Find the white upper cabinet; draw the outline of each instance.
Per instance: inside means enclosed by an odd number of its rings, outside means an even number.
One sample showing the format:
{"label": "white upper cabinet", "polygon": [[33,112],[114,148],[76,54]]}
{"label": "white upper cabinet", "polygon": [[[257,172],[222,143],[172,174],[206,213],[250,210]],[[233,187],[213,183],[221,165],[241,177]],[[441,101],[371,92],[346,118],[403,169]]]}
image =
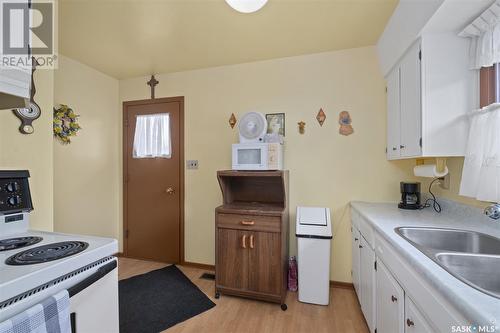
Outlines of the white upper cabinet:
{"label": "white upper cabinet", "polygon": [[400,122],[400,70],[399,67],[392,71],[387,78],[387,159],[396,159],[400,157],[400,129],[401,131]]}
{"label": "white upper cabinet", "polygon": [[422,152],[420,141],[422,136],[421,127],[422,114],[421,109],[421,77],[420,46],[418,42],[411,46],[411,47],[402,60],[399,67],[400,75],[400,151],[401,157],[409,157],[420,156]]}
{"label": "white upper cabinet", "polygon": [[31,74],[31,69],[16,68],[12,68],[0,67],[0,94],[16,96],[21,98],[30,99]]}
{"label": "white upper cabinet", "polygon": [[427,34],[415,41],[386,76],[387,92],[387,159],[391,160],[408,158],[427,157],[464,156],[468,130],[466,113],[478,107],[478,77],[477,72],[468,69],[468,45],[467,40],[457,37],[455,33]]}

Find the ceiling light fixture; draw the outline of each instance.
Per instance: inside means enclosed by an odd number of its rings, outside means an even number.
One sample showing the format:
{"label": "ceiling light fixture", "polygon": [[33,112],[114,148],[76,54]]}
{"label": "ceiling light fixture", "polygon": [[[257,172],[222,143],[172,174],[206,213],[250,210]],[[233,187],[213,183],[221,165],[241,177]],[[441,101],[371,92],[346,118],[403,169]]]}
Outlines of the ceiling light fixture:
{"label": "ceiling light fixture", "polygon": [[259,10],[266,4],[268,0],[225,0],[227,4],[235,10],[242,13],[250,13],[255,12]]}

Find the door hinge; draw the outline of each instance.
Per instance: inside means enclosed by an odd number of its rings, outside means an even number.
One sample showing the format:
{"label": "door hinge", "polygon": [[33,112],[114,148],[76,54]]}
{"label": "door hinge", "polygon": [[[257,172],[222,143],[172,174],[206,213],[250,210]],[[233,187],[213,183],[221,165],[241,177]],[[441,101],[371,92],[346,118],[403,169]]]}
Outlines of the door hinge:
{"label": "door hinge", "polygon": [[419,141],[419,146],[422,147],[422,138],[420,138]]}
{"label": "door hinge", "polygon": [[125,119],[124,122],[124,127],[128,127],[128,119]]}
{"label": "door hinge", "polygon": [[388,152],[388,148],[386,146],[385,151],[386,155]]}
{"label": "door hinge", "polygon": [[422,58],[422,52],[420,49],[419,53],[418,57],[419,55],[419,60],[423,59]]}
{"label": "door hinge", "polygon": [[129,236],[129,232],[128,228],[125,232],[125,238],[128,238]]}
{"label": "door hinge", "polygon": [[377,269],[377,261],[374,261],[374,268],[376,272]]}
{"label": "door hinge", "polygon": [[387,94],[388,90],[387,85],[385,88],[385,91]]}

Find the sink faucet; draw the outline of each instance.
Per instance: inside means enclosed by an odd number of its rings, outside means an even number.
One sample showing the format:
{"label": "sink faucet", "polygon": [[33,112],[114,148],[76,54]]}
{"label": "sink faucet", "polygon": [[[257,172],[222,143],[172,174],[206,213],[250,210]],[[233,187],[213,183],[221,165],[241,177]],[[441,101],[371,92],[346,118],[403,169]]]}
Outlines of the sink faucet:
{"label": "sink faucet", "polygon": [[496,220],[500,218],[500,205],[499,203],[495,203],[486,207],[484,210],[484,214],[491,218]]}

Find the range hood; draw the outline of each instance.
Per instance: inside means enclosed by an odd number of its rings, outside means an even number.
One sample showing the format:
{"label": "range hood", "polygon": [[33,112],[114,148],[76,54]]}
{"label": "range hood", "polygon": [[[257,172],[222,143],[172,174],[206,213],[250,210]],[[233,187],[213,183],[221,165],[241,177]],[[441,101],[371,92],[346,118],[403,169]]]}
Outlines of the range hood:
{"label": "range hood", "polygon": [[0,67],[0,110],[7,109],[21,108],[29,106],[31,81],[31,71],[23,69],[9,68],[4,68]]}

